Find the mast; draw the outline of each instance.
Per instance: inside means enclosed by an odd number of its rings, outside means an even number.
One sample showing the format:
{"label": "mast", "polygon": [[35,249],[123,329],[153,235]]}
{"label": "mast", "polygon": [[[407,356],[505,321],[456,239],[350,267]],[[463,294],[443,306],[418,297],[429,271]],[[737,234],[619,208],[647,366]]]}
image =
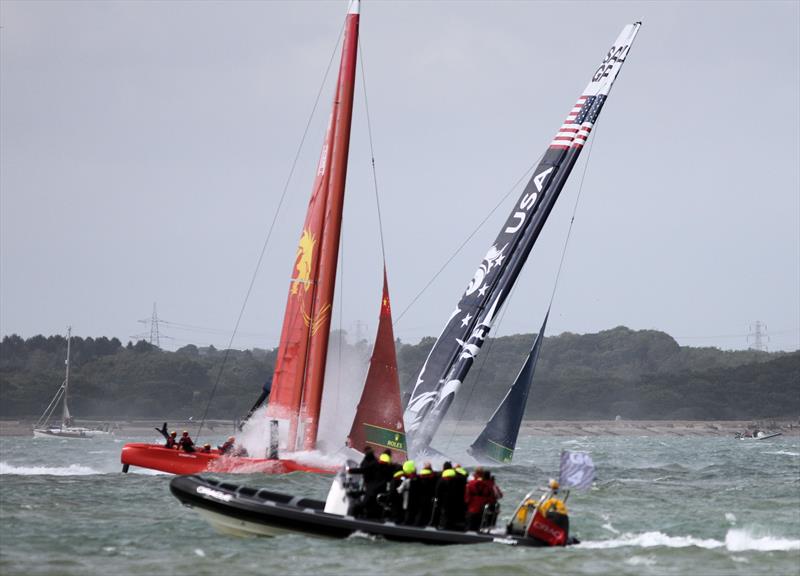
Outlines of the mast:
{"label": "mast", "polygon": [[351,0],[346,20],[342,56],[334,101],[315,177],[306,217],[296,255],[273,379],[273,384],[268,414],[274,418],[289,420],[288,449],[297,449],[301,414],[305,422],[304,448],[310,449],[315,445],[330,325],[330,315],[335,281],[347,165],[358,39],[359,0]]}
{"label": "mast", "polygon": [[71,417],[68,407],[67,399],[68,397],[69,375],[70,365],[71,343],[71,326],[68,327],[67,344],[67,353],[65,363],[65,379],[63,389],[62,420],[62,428],[66,427],[70,425]]}
{"label": "mast", "polygon": [[641,24],[637,22],[624,28],[572,109],[545,153],[503,227],[472,278],[421,370],[404,415],[406,431],[410,435],[412,454],[421,454],[426,451],[491,328],[497,313],[502,307],[549,215],[593,127]]}
{"label": "mast", "polygon": [[303,446],[304,450],[312,450],[316,445],[331,322],[331,311],[334,297],[349,149],[357,56],[359,24],[359,0],[352,0],[346,19],[341,61],[333,112],[335,128],[329,175],[330,180],[320,255],[318,282],[315,291],[312,316],[313,321],[302,409],[301,414],[306,424]]}

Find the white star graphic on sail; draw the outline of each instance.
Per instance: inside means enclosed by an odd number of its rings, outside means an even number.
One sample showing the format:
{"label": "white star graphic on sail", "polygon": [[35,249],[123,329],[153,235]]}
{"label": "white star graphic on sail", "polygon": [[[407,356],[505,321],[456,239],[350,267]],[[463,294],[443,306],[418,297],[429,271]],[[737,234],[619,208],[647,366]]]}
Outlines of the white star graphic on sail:
{"label": "white star graphic on sail", "polygon": [[468,325],[470,320],[472,319],[472,315],[468,313],[462,320],[461,325],[465,327]]}
{"label": "white star graphic on sail", "polygon": [[480,296],[484,296],[488,288],[488,286],[487,285],[483,285],[478,291],[478,292]]}

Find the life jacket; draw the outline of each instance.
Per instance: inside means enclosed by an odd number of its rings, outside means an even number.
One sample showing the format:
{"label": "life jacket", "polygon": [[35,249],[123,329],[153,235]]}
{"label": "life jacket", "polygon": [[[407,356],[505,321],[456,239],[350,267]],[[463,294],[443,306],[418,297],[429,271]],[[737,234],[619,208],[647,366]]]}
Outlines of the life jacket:
{"label": "life jacket", "polygon": [[563,501],[558,498],[552,496],[544,501],[538,508],[541,513],[546,516],[551,511],[564,515],[568,514],[567,508]]}
{"label": "life jacket", "polygon": [[478,514],[482,512],[484,506],[494,501],[494,492],[490,484],[481,478],[475,478],[467,484],[465,495],[465,501],[467,508],[467,513],[472,514]]}

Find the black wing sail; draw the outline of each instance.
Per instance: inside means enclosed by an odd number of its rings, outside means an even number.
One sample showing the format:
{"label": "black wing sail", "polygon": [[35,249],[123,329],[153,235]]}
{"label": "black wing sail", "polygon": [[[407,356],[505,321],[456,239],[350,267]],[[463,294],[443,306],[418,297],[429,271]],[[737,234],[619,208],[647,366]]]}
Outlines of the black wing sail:
{"label": "black wing sail", "polygon": [[512,461],[518,435],[526,408],[527,402],[540,352],[549,315],[549,309],[524,364],[514,382],[482,431],[467,451],[480,462],[508,463]]}
{"label": "black wing sail", "polygon": [[587,139],[641,24],[635,23],[625,27],[560,128],[496,239],[489,249],[431,351],[419,374],[404,414],[405,426],[412,454],[421,455],[426,451],[491,328],[496,315],[504,303],[548,217]]}

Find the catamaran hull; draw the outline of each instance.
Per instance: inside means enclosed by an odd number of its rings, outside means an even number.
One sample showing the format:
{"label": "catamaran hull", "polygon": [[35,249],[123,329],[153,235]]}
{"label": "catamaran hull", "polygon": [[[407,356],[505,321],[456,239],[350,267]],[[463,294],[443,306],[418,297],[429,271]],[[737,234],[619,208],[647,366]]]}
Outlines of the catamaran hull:
{"label": "catamaran hull", "polygon": [[263,459],[243,457],[222,456],[217,449],[208,453],[197,451],[192,453],[151,444],[139,443],[130,443],[123,446],[120,458],[124,471],[133,466],[174,474],[195,474],[203,472],[244,473],[252,473],[281,474],[293,472],[307,472],[325,474],[335,474],[335,469],[305,465],[290,459]]}
{"label": "catamaran hull", "polygon": [[67,438],[71,439],[82,438],[90,438],[110,435],[110,433],[102,430],[82,429],[34,429],[33,434],[35,438]]}
{"label": "catamaran hull", "polygon": [[517,546],[547,546],[544,542],[528,537],[479,532],[461,532],[400,525],[390,522],[382,522],[366,520],[324,512],[325,502],[246,487],[195,476],[180,476],[170,481],[170,490],[183,504],[195,510],[216,529],[223,533],[242,536],[275,536],[287,533],[300,533],[318,537],[345,538],[357,533],[383,537],[389,540],[439,545],[493,543]]}

